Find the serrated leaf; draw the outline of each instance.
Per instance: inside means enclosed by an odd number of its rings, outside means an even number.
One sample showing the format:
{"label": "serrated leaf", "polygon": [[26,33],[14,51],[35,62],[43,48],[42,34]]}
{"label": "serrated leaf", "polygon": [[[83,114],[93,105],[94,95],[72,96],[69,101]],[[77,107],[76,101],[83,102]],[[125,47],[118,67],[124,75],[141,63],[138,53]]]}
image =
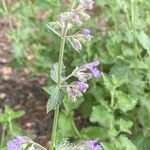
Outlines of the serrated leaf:
{"label": "serrated leaf", "polygon": [[147,51],[150,56],[150,38],[147,34],[142,31],[139,33],[137,33],[137,38],[139,42],[143,47],[143,48],[147,50]]}
{"label": "serrated leaf", "polygon": [[102,73],[103,81],[104,79],[104,84],[107,90],[112,91],[117,87],[121,86],[124,82],[125,81],[115,78],[117,77],[112,74],[110,75],[112,76],[109,76],[105,74]]}
{"label": "serrated leaf", "polygon": [[120,126],[119,127],[120,132],[124,132],[131,133],[129,129],[132,127],[133,123],[132,121],[128,121],[124,120],[122,118],[116,121],[116,125]]}
{"label": "serrated leaf", "polygon": [[113,89],[113,85],[111,80],[109,76],[102,73],[103,81],[104,79],[104,84],[107,90],[111,91]]}
{"label": "serrated leaf", "polygon": [[125,136],[120,136],[119,139],[121,143],[123,148],[125,148],[125,150],[137,150],[136,146],[133,144],[131,140],[130,140]]}
{"label": "serrated leaf", "polygon": [[124,112],[126,112],[133,109],[135,106],[137,102],[137,98],[130,95],[128,95],[120,91],[116,91],[116,96],[118,100],[117,103],[117,108],[123,111]]}
{"label": "serrated leaf", "polygon": [[120,83],[122,80],[122,83],[125,82],[129,81],[128,80],[128,76],[130,69],[129,71],[129,67],[123,64],[119,61],[113,65],[112,66],[110,70],[110,74],[113,74],[118,81],[119,79]]}
{"label": "serrated leaf", "polygon": [[145,128],[149,128],[150,130],[150,100],[149,102],[150,98],[150,95],[145,95],[145,97],[142,97],[141,100],[141,105],[138,112],[138,118],[141,125]]}
{"label": "serrated leaf", "polygon": [[136,146],[133,144],[131,140],[124,136],[120,136],[119,138],[116,138],[113,142],[109,143],[104,143],[103,146],[104,150],[137,150]]}
{"label": "serrated leaf", "polygon": [[[57,84],[58,82],[58,63],[56,63],[51,67],[51,71],[50,74],[52,75],[50,75],[54,82],[55,81]],[[65,68],[63,64],[62,69],[62,75],[63,75],[65,71],[64,72]]]}
{"label": "serrated leaf", "polygon": [[107,127],[109,126],[111,121],[114,119],[113,115],[104,108],[101,106],[96,106],[92,108],[94,109],[93,110],[92,113],[90,117],[90,121],[95,122],[97,122],[101,125]]}
{"label": "serrated leaf", "polygon": [[59,105],[60,105],[62,101],[64,98],[64,91],[62,89],[58,89],[60,88],[56,86],[52,86],[51,89],[51,96],[47,103],[46,108],[47,106],[47,112],[48,112],[54,109]]}
{"label": "serrated leaf", "polygon": [[140,133],[139,133],[133,137],[133,141],[136,146],[137,148],[138,146],[138,150],[149,150],[150,148],[150,143],[149,145],[150,137],[150,136],[146,137],[144,136],[142,132]]}
{"label": "serrated leaf", "polygon": [[130,66],[130,68],[138,69],[136,68],[142,69],[149,70],[149,68],[148,64],[147,64],[143,61],[136,61],[136,65],[135,63],[131,63]]}
{"label": "serrated leaf", "polygon": [[105,140],[107,138],[108,134],[107,133],[107,129],[102,127],[94,127],[90,126],[92,127],[82,128],[81,132],[81,136],[82,134],[84,138],[87,139],[95,139],[99,138],[101,140]]}

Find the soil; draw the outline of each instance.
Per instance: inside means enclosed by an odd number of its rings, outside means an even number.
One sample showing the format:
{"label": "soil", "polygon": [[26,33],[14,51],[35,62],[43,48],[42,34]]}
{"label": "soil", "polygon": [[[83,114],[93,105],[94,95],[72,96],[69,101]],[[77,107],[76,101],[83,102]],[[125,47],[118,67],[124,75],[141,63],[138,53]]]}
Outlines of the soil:
{"label": "soil", "polygon": [[47,147],[49,139],[50,139],[51,131],[53,120],[53,114],[52,112],[48,114],[47,114],[45,106],[48,98],[47,94],[43,91],[42,86],[44,86],[46,82],[46,77],[42,75],[37,75],[36,77],[32,78],[28,78],[29,74],[29,71],[27,67],[22,69],[20,69],[12,68],[10,64],[11,63],[12,55],[13,50],[11,46],[11,42],[10,38],[8,38],[9,27],[9,23],[7,17],[2,16],[4,17],[0,17],[0,112],[3,112],[5,106],[8,105],[15,110],[23,110],[26,112],[24,116],[20,119],[18,119],[18,122],[25,133],[29,133],[34,140],[40,144],[46,147]]}

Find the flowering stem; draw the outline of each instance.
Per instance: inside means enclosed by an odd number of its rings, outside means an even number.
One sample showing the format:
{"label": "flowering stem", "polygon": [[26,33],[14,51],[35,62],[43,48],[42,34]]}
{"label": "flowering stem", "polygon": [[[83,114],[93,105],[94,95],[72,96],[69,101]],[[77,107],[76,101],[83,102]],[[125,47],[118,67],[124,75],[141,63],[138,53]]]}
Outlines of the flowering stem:
{"label": "flowering stem", "polygon": [[69,75],[62,80],[62,84],[64,82],[73,76],[71,73],[70,75]]}
{"label": "flowering stem", "polygon": [[[61,76],[62,72],[63,60],[64,50],[66,38],[67,30],[67,22],[64,30],[62,34],[61,43],[59,55],[58,70],[58,87],[61,87]],[[57,128],[59,113],[59,106],[57,106],[55,110],[54,117],[54,122],[52,131],[52,135],[50,147],[50,150],[55,150],[56,144],[56,138]]]}

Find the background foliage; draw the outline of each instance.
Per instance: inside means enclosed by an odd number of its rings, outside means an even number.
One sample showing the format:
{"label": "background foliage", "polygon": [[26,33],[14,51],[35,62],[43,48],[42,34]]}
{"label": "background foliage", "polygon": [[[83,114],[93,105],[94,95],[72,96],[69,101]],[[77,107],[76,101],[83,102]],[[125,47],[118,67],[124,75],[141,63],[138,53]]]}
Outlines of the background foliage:
{"label": "background foliage", "polygon": [[[71,48],[69,44],[66,45],[65,56],[64,60],[68,73],[77,66],[95,60],[100,60],[101,64],[102,76],[100,79],[95,79],[90,82],[90,87],[86,95],[75,104],[68,101],[68,97],[65,97],[65,104],[62,108],[62,113],[59,119],[59,124],[58,141],[65,137],[72,137],[75,139],[94,139],[99,138],[105,150],[146,150],[150,149],[149,141],[150,141],[150,88],[150,50],[150,2],[147,0],[96,0],[96,5],[93,11],[91,20],[87,22],[87,26],[92,29],[94,38],[91,43],[86,43],[83,51],[79,54]],[[58,42],[60,39],[48,30],[46,26],[47,22],[55,20],[59,13],[60,12],[68,8],[69,4],[61,1],[53,0],[29,0],[23,1],[19,0],[14,2],[8,1],[13,7],[8,8],[9,12],[6,12],[1,4],[0,9],[2,14],[8,15],[11,20],[10,27],[12,22],[15,24],[8,36],[12,39],[13,53],[12,52],[13,60],[12,65],[15,67],[20,67],[29,66],[32,75],[39,73],[43,73],[49,77],[50,68],[58,59],[59,46]],[[77,119],[80,115],[81,119],[85,118],[89,122],[84,125],[78,125]],[[0,115],[0,121],[2,120]]]}

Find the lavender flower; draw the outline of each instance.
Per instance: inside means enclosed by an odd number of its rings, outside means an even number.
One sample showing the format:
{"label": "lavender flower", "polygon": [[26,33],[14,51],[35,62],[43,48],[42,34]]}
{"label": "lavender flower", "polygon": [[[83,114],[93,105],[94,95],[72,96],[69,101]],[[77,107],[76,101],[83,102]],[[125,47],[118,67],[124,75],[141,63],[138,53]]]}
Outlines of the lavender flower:
{"label": "lavender flower", "polygon": [[71,38],[70,40],[69,38],[69,41],[75,50],[79,52],[81,49],[82,51],[82,46],[79,40],[75,38]]}
{"label": "lavender flower", "polygon": [[101,74],[99,70],[97,68],[100,63],[98,62],[100,61],[94,61],[94,62],[87,64],[84,65],[80,67],[75,68],[75,70],[71,73],[76,77],[80,80],[80,81],[85,82],[93,77],[93,76],[97,78],[101,76]]}
{"label": "lavender flower", "polygon": [[62,23],[66,23],[66,21],[70,20],[74,23],[75,23],[79,26],[80,26],[84,23],[81,22],[79,14],[76,12],[70,11],[72,12],[65,12],[60,14],[60,22]]}
{"label": "lavender flower", "polygon": [[77,81],[76,82],[78,87],[81,92],[85,93],[87,89],[89,86],[88,84],[83,82]]}
{"label": "lavender flower", "polygon": [[83,24],[80,19],[80,16],[75,12],[70,12],[70,19],[79,26],[81,26]]}
{"label": "lavender flower", "polygon": [[67,90],[69,94],[74,100],[75,101],[77,96],[80,96],[82,94],[80,93],[85,93],[89,86],[88,84],[80,81],[76,81],[72,82],[72,83],[68,85],[68,89]]}
{"label": "lavender flower", "polygon": [[92,38],[91,34],[91,30],[89,29],[84,29],[82,32],[82,33],[84,36],[86,38],[90,40]]}
{"label": "lavender flower", "polygon": [[94,4],[94,1],[92,0],[80,0],[81,6],[86,9],[92,9]]}
{"label": "lavender flower", "polygon": [[99,61],[95,61],[91,63],[85,65],[86,68],[89,69],[89,72],[90,70],[93,76],[98,78],[99,76],[100,78],[101,74],[99,70],[97,68],[98,65],[100,64]]}
{"label": "lavender flower", "polygon": [[74,45],[77,50],[81,50],[82,48],[82,46],[79,40],[76,40],[74,43]]}
{"label": "lavender flower", "polygon": [[89,150],[102,150],[102,147],[98,140],[87,140],[89,141],[84,141],[83,144],[85,144],[88,149]]}
{"label": "lavender flower", "polygon": [[60,16],[60,21],[64,23],[65,22],[69,19],[70,19],[70,13],[68,12],[64,12],[66,13],[61,13]]}
{"label": "lavender flower", "polygon": [[7,144],[8,150],[19,150],[17,149],[21,148],[22,145],[30,141],[31,140],[27,137],[23,136],[19,136],[17,137],[13,140],[8,142]]}

